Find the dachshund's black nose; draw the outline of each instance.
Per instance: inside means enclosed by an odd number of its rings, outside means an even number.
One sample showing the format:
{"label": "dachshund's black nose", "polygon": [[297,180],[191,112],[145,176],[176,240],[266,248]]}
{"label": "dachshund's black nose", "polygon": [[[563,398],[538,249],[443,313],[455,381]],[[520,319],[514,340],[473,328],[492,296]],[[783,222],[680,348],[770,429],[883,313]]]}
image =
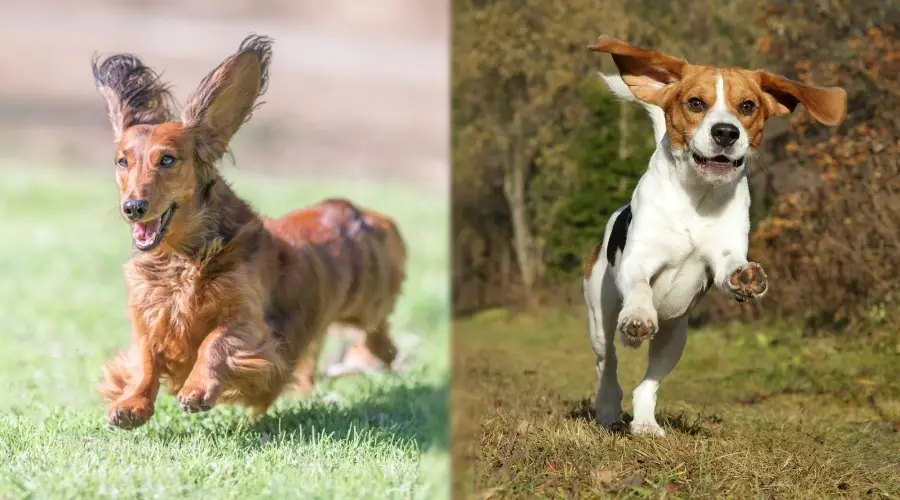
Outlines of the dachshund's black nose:
{"label": "dachshund's black nose", "polygon": [[717,144],[723,147],[727,147],[732,145],[737,141],[740,136],[740,131],[736,126],[726,123],[717,123],[711,127],[711,134],[716,144]]}
{"label": "dachshund's black nose", "polygon": [[122,205],[123,212],[127,218],[133,221],[139,221],[147,214],[149,207],[149,202],[146,200],[141,200],[129,199],[124,201]]}

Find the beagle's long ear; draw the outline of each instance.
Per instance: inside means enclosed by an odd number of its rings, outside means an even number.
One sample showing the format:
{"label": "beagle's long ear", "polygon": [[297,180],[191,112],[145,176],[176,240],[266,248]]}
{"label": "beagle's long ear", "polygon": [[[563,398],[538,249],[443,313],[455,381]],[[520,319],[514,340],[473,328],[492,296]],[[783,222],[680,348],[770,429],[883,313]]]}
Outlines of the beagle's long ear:
{"label": "beagle's long ear", "polygon": [[92,71],[97,89],[106,102],[107,110],[116,140],[120,140],[125,130],[132,126],[143,124],[157,124],[171,121],[173,117],[174,101],[167,85],[161,82],[159,76],[132,54],[116,54],[102,61],[96,55],[92,61]]}
{"label": "beagle's long ear", "polygon": [[628,86],[636,98],[651,104],[660,105],[663,98],[664,89],[667,85],[680,81],[685,67],[689,63],[682,59],[675,58],[658,51],[639,48],[617,39],[606,36],[601,36],[594,45],[588,47],[591,51],[607,53],[611,54],[623,80]]}
{"label": "beagle's long ear", "polygon": [[844,89],[837,87],[817,87],[808,85],[795,81],[764,71],[757,71],[761,88],[769,97],[770,114],[777,116],[784,116],[793,112],[798,104],[803,104],[814,118],[824,124],[832,126],[840,124],[846,116],[847,95]]}
{"label": "beagle's long ear", "polygon": [[272,40],[266,36],[252,35],[243,40],[237,52],[226,59],[203,79],[198,88],[188,100],[183,112],[182,119],[185,126],[195,131],[198,148],[203,160],[210,164],[216,163],[227,150],[229,141],[238,130],[250,117],[255,106],[257,98],[264,94],[267,88],[269,67],[272,54]]}

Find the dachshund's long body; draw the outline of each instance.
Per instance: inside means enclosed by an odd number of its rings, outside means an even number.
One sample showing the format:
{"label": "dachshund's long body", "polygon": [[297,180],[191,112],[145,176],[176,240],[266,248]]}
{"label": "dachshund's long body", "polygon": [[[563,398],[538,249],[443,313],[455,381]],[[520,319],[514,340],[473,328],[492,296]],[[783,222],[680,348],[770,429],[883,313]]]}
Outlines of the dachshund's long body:
{"label": "dachshund's long body", "polygon": [[241,45],[240,50],[208,75],[188,102],[179,122],[173,119],[168,91],[155,74],[132,55],[119,54],[93,66],[96,82],[107,103],[117,142],[116,161],[123,216],[132,224],[135,253],[125,266],[132,334],[131,348],[108,363],[99,390],[109,403],[108,421],[121,428],[135,428],[150,419],[161,383],[175,392],[184,411],[204,411],[221,402],[237,402],[263,413],[287,387],[295,383],[304,392],[312,389],[317,361],[328,325],[338,321],[366,331],[363,348],[389,366],[397,353],[389,334],[388,318],[400,294],[406,262],[405,244],[394,222],[386,216],[358,208],[347,200],[331,199],[273,220],[259,215],[230,188],[216,168],[232,136],[248,118],[258,96],[265,91],[272,43],[266,37],[250,36]]}

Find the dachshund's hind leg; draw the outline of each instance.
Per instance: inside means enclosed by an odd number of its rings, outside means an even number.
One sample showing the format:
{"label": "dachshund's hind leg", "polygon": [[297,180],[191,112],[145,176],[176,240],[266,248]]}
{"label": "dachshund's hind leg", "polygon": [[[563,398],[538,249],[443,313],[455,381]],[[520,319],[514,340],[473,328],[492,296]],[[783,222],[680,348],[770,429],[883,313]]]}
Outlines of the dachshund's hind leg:
{"label": "dachshund's hind leg", "polygon": [[398,355],[397,349],[391,338],[389,323],[385,320],[376,327],[365,330],[362,335],[358,335],[352,345],[344,350],[338,362],[331,364],[327,369],[327,375],[332,377],[363,373],[369,373],[391,368]]}

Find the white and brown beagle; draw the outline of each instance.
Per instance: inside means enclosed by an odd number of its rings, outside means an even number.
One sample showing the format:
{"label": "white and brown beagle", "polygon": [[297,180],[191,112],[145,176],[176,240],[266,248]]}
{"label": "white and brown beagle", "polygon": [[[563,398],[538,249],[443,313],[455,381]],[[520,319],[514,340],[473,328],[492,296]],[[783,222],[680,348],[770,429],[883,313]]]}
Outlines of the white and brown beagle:
{"label": "white and brown beagle", "polygon": [[605,36],[589,49],[611,54],[620,75],[601,75],[612,92],[620,98],[637,101],[650,113],[657,147],[636,187],[630,203],[615,211],[607,223],[603,243],[595,248],[585,268],[583,284],[592,346],[595,352],[599,385],[596,397],[596,417],[605,427],[617,424],[620,418],[622,391],[617,379],[614,334],[619,329],[623,345],[636,347],[649,338],[649,365],[643,380],[634,391],[632,433],[665,435],[655,418],[656,394],[661,379],[675,367],[686,344],[687,314],[712,285],[741,301],[764,296],[769,284],[761,265],[747,260],[750,198],[747,179],[749,158],[757,156],[767,118],[788,115],[801,103],[821,124],[838,125],[846,115],[846,93],[843,89],[813,87],[763,71],[695,65],[654,50],[645,50]]}

